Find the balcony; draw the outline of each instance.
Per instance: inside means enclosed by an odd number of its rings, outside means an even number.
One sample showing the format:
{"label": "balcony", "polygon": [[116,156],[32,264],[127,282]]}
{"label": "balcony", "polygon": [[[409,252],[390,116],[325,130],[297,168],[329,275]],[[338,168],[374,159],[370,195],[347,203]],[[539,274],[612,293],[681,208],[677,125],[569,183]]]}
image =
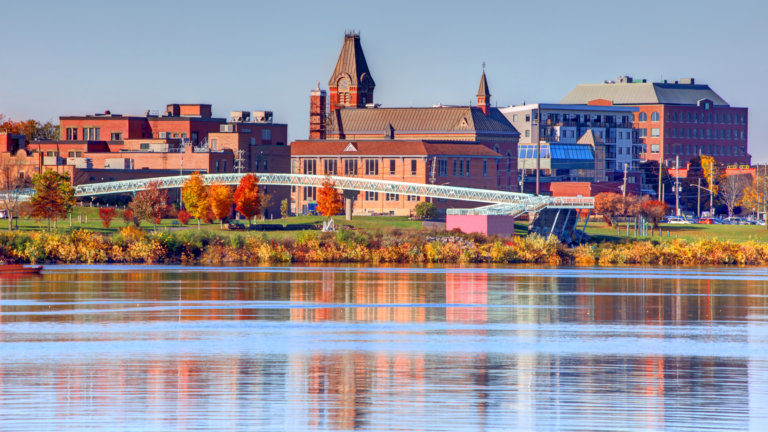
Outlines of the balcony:
{"label": "balcony", "polygon": [[564,126],[575,127],[579,124],[578,123],[574,121],[567,121],[553,122],[547,119],[546,124],[548,126]]}
{"label": "balcony", "polygon": [[607,138],[603,138],[604,143],[615,144],[617,139],[614,137],[605,137]]}
{"label": "balcony", "polygon": [[605,158],[608,159],[616,159],[616,153],[614,152],[606,152],[605,154]]}
{"label": "balcony", "polygon": [[541,142],[559,142],[559,136],[557,135],[550,135],[548,136],[541,136],[540,139]]}

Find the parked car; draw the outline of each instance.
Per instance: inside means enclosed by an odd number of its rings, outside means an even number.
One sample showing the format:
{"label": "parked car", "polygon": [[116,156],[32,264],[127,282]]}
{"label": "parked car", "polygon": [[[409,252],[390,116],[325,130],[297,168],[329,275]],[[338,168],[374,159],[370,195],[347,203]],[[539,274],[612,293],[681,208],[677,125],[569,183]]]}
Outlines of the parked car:
{"label": "parked car", "polygon": [[701,224],[706,224],[711,225],[716,224],[718,225],[723,223],[717,219],[713,218],[699,218],[696,223]]}
{"label": "parked car", "polygon": [[724,222],[727,222],[731,224],[738,225],[751,225],[750,221],[744,218],[738,217],[730,217],[724,219]]}
{"label": "parked car", "polygon": [[694,222],[687,219],[683,217],[675,216],[668,216],[665,218],[665,222],[671,224],[693,224]]}

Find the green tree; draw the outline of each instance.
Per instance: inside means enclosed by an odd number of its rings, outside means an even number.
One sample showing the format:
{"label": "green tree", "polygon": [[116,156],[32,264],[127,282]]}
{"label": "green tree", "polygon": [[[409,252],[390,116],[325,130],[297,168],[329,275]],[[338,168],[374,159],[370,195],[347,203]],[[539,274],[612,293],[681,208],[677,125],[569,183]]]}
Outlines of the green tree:
{"label": "green tree", "polygon": [[421,202],[415,206],[414,210],[417,216],[422,219],[433,219],[438,217],[438,211],[436,207],[433,203],[427,202]]}

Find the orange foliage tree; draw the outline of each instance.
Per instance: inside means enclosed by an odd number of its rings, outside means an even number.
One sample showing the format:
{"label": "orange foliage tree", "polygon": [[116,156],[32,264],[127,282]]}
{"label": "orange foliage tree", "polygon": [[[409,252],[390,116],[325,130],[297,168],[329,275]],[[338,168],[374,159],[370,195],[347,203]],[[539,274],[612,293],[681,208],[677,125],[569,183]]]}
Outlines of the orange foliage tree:
{"label": "orange foliage tree", "polygon": [[663,219],[667,213],[669,206],[665,203],[658,200],[651,200],[643,203],[641,207],[640,214],[653,223],[654,228],[659,228],[658,224],[659,220]]}
{"label": "orange foliage tree", "polygon": [[236,210],[245,216],[250,222],[254,216],[260,213],[261,209],[261,200],[259,194],[258,177],[251,173],[250,173],[242,178],[234,194],[234,201],[236,205]]}
{"label": "orange foliage tree", "polygon": [[343,209],[343,203],[342,196],[336,188],[336,183],[329,178],[326,178],[323,182],[321,187],[317,193],[317,210],[321,215],[325,216],[329,219],[333,216],[341,213]]}
{"label": "orange foliage tree", "polygon": [[114,208],[99,208],[99,217],[101,218],[103,226],[108,229],[110,225],[113,218],[117,216],[117,210]]}
{"label": "orange foliage tree", "polygon": [[607,223],[611,226],[616,222],[616,217],[622,214],[625,210],[625,205],[623,196],[621,194],[610,192],[606,192],[595,195],[595,211],[604,217]]}
{"label": "orange foliage tree", "polygon": [[209,200],[209,206],[215,218],[220,219],[221,225],[220,225],[223,229],[223,220],[230,214],[233,201],[233,196],[231,188],[221,183],[216,183],[211,185],[208,192]]}

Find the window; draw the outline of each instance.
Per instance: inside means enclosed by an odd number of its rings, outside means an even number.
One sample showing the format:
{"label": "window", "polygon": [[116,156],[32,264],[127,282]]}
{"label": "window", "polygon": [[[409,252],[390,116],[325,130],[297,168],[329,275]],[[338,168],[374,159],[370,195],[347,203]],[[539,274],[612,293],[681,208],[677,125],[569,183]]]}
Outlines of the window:
{"label": "window", "polygon": [[660,121],[659,120],[659,113],[654,111],[651,116],[651,121],[656,122]]}
{"label": "window", "polygon": [[691,121],[691,113],[687,113],[685,122],[687,123],[691,123],[692,119]]}
{"label": "window", "polygon": [[185,139],[187,138],[187,134],[185,133],[181,133],[181,138]]}
{"label": "window", "polygon": [[419,201],[421,199],[419,199],[420,197],[416,195],[408,195],[407,197],[407,201],[411,201],[411,202],[415,201]]}
{"label": "window", "polygon": [[[265,159],[263,162],[263,169],[265,172],[268,171],[268,160]],[[265,189],[266,191],[266,186]]]}
{"label": "window", "polygon": [[711,139],[711,131],[712,130],[708,129],[706,131],[706,137],[707,139]]}
{"label": "window", "polygon": [[211,147],[212,149],[216,149],[217,147],[217,139],[215,138],[213,139],[211,139]]}
{"label": "window", "polygon": [[84,140],[100,140],[100,128],[83,128],[83,136]]}
{"label": "window", "polygon": [[745,147],[740,147],[740,152],[741,156],[745,156],[746,155],[745,151]]}
{"label": "window", "polygon": [[447,160],[438,160],[438,176],[447,176]]}
{"label": "window", "polygon": [[254,171],[259,171],[259,168],[260,162],[261,161],[257,160],[255,161],[254,162]]}
{"label": "window", "polygon": [[741,131],[740,136],[741,134],[741,140],[745,140],[746,139],[746,135],[745,131]]}
{"label": "window", "polygon": [[315,200],[316,198],[316,188],[314,187],[305,186],[304,188],[303,186],[303,194],[304,200],[311,201]]}
{"label": "window", "polygon": [[67,128],[66,131],[67,136],[67,140],[77,140],[78,138],[78,129],[76,128]]}
{"label": "window", "polygon": [[707,145],[706,148],[706,154],[708,155],[712,155],[712,147],[711,145]]}
{"label": "window", "polygon": [[698,129],[692,129],[692,137],[693,139],[697,139],[698,137]]}
{"label": "window", "polygon": [[326,175],[336,175],[337,173],[337,160],[333,159],[325,159],[324,162],[324,170]]}
{"label": "window", "polygon": [[269,129],[263,129],[261,132],[262,141],[263,140],[271,140],[271,130]]}
{"label": "window", "polygon": [[745,115],[742,114],[741,117],[741,123],[742,125],[746,124],[746,120]]}
{"label": "window", "polygon": [[531,120],[531,116],[530,114],[526,114],[525,119],[526,122],[530,122]]}
{"label": "window", "polygon": [[122,134],[120,133],[113,133],[115,132],[111,133],[111,140],[114,141],[118,141],[122,140]]}
{"label": "window", "polygon": [[293,185],[291,187],[291,193],[295,193],[296,191],[296,187],[297,186]]}
{"label": "window", "polygon": [[304,160],[303,163],[303,174],[309,174],[311,175],[316,174],[316,160]]}
{"label": "window", "polygon": [[68,153],[68,157],[72,158],[73,157],[82,157],[82,152],[80,151],[69,151]]}
{"label": "window", "polygon": [[470,175],[470,159],[467,159],[466,162],[466,177],[469,177]]}
{"label": "window", "polygon": [[385,198],[386,201],[399,201],[399,197],[398,194],[390,193],[386,193]]}
{"label": "window", "polygon": [[530,137],[530,130],[525,130],[525,137]]}
{"label": "window", "polygon": [[665,138],[669,138],[670,136],[670,130],[669,128],[665,128]]}
{"label": "window", "polygon": [[641,138],[643,138],[647,137],[647,129],[645,128],[642,128],[638,129],[638,136]]}
{"label": "window", "polygon": [[255,137],[251,137],[250,140],[250,145],[256,145],[256,141]]}
{"label": "window", "polygon": [[732,114],[728,114],[727,118],[727,122],[728,124],[732,124]]}
{"label": "window", "polygon": [[672,128],[672,136],[673,138],[677,138],[677,128]]}
{"label": "window", "polygon": [[457,160],[455,159],[453,159],[453,176],[456,176],[457,174],[457,166],[458,168]]}
{"label": "window", "polygon": [[222,172],[226,172],[227,171],[226,166],[226,160],[222,160]]}
{"label": "window", "polygon": [[730,140],[731,138],[731,130],[727,130],[726,133],[726,139]]}
{"label": "window", "polygon": [[[631,122],[635,122],[635,117],[633,112],[631,115],[630,113],[630,116]],[[586,122],[586,119],[585,120]]]}
{"label": "window", "polygon": [[640,122],[644,122],[647,121],[647,114],[643,112],[639,114],[639,120]]}
{"label": "window", "polygon": [[215,164],[216,168],[216,172],[220,172],[220,162],[217,160]]}
{"label": "window", "polygon": [[659,145],[655,144],[651,145],[651,153],[654,154],[658,154],[659,152]]}
{"label": "window", "polygon": [[417,175],[417,160],[411,160],[411,175],[413,176]]}
{"label": "window", "polygon": [[149,150],[150,148],[150,144],[148,143],[141,143],[140,146],[140,150]]}
{"label": "window", "polygon": [[691,154],[690,151],[691,150],[690,145],[685,145],[685,153],[686,155],[690,155]]}
{"label": "window", "polygon": [[660,130],[658,129],[660,128],[652,128],[651,131],[651,137],[659,137]]}
{"label": "window", "polygon": [[718,124],[719,123],[718,118],[719,116],[716,112],[714,115],[714,124]]}
{"label": "window", "polygon": [[357,163],[359,162],[355,159],[345,159],[344,163],[345,169],[345,175],[357,175],[358,173],[358,168]]}
{"label": "window", "polygon": [[507,173],[510,173],[511,171],[511,163],[512,157],[509,151],[507,153]]}
{"label": "window", "polygon": [[365,171],[366,175],[378,175],[378,159],[366,159],[365,162]]}
{"label": "window", "polygon": [[391,159],[389,162],[389,174],[391,175],[395,175],[396,171],[396,161],[395,159]]}
{"label": "window", "polygon": [[484,159],[483,162],[483,177],[487,177],[487,160]]}
{"label": "window", "polygon": [[665,115],[666,121],[670,121],[671,117],[669,112],[666,112]]}
{"label": "window", "polygon": [[513,121],[516,122],[518,121],[518,116],[519,115],[515,114],[513,116]]}
{"label": "window", "polygon": [[463,176],[464,166],[464,162],[465,161],[461,160],[459,162],[459,176]]}
{"label": "window", "polygon": [[674,114],[673,112],[672,120],[673,122],[677,122],[678,120],[678,114],[676,111]]}
{"label": "window", "polygon": [[365,200],[368,201],[378,201],[378,192],[374,192],[366,191],[365,194]]}
{"label": "window", "polygon": [[179,134],[178,133],[174,133],[173,136],[173,138],[179,138]]}
{"label": "window", "polygon": [[727,155],[729,156],[733,155],[732,154],[731,146],[727,146]]}

